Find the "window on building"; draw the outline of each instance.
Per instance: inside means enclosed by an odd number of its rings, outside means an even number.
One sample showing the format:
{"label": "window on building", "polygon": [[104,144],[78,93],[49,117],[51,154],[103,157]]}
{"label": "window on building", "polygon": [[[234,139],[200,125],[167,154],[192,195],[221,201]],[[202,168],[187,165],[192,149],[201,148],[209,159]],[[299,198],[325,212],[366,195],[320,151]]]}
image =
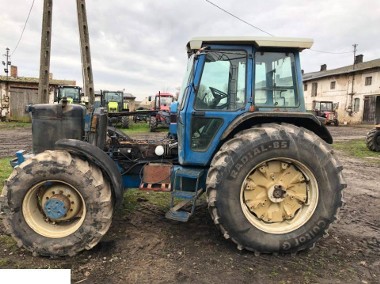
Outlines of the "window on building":
{"label": "window on building", "polygon": [[336,83],[336,81],[331,81],[330,84],[330,89],[335,89]]}
{"label": "window on building", "polygon": [[368,77],[366,77],[365,80],[365,86],[368,86],[372,84],[372,76]]}
{"label": "window on building", "polygon": [[358,112],[360,107],[360,99],[359,98],[355,98],[354,101],[354,110],[352,111],[357,112]]}
{"label": "window on building", "polygon": [[304,91],[307,91],[307,86],[308,86],[305,82],[304,87]]}
{"label": "window on building", "polygon": [[317,96],[317,93],[318,83],[312,83],[312,85],[311,96],[313,97]]}

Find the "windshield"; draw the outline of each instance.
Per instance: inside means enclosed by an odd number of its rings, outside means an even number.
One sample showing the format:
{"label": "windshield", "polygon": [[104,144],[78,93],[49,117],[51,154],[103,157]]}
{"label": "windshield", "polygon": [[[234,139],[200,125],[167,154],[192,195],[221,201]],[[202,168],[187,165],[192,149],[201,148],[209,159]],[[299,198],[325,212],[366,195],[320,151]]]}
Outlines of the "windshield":
{"label": "windshield", "polygon": [[320,105],[320,110],[323,111],[332,111],[333,107],[333,106],[332,102],[321,102]]}
{"label": "windshield", "polygon": [[195,55],[193,53],[188,60],[188,61],[185,74],[181,87],[179,94],[178,101],[181,107],[179,108],[183,109],[185,93],[187,92],[187,88],[190,82],[193,75],[193,67]]}
{"label": "windshield", "polygon": [[122,94],[118,92],[105,92],[104,99],[104,100],[108,102],[113,101],[119,102],[122,101]]}
{"label": "windshield", "polygon": [[67,87],[59,89],[59,97],[61,98],[65,97],[70,98],[74,100],[79,100],[80,98],[80,90],[77,88],[65,88]]}
{"label": "windshield", "polygon": [[255,103],[257,106],[276,107],[295,107],[299,105],[296,85],[295,58],[293,53],[269,52],[255,52]]}
{"label": "windshield", "polygon": [[171,97],[164,97],[160,96],[160,102],[161,106],[168,106],[173,102],[173,98]]}

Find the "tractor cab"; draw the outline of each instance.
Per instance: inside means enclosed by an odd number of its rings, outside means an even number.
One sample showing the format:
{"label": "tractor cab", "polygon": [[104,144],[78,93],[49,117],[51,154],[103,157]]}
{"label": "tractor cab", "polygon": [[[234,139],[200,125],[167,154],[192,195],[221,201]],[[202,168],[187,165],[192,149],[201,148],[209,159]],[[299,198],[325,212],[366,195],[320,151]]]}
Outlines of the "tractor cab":
{"label": "tractor cab", "polygon": [[169,111],[169,106],[170,108],[171,103],[175,101],[175,99],[173,95],[168,93],[160,93],[159,91],[159,93],[155,95],[153,104],[154,104],[153,108],[154,110],[158,110]]}
{"label": "tractor cab", "polygon": [[178,138],[180,147],[179,160],[183,163],[206,165],[210,162],[212,156],[220,145],[222,140],[247,127],[262,122],[284,121],[294,120],[294,113],[300,114],[305,112],[299,53],[302,49],[309,48],[312,44],[312,40],[306,39],[276,38],[255,38],[249,37],[235,38],[227,38],[196,38],[190,41],[187,46],[189,57],[187,72],[183,83],[179,100]]}
{"label": "tractor cab", "polygon": [[57,90],[56,88],[56,93],[54,97],[54,101],[59,103],[65,96],[67,99],[68,103],[80,104],[81,102],[82,95],[81,92],[81,88],[77,86],[58,86]]}
{"label": "tractor cab", "polygon": [[122,111],[124,106],[123,101],[123,92],[121,91],[101,91],[101,96],[102,106],[106,108],[108,112],[118,112]]}

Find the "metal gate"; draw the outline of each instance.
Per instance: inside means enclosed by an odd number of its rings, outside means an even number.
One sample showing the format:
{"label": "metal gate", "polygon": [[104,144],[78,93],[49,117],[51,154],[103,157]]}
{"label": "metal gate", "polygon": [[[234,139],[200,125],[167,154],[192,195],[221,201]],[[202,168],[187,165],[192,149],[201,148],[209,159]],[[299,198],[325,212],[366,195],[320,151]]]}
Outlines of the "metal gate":
{"label": "metal gate", "polygon": [[30,121],[30,117],[28,113],[25,112],[25,106],[29,104],[32,104],[37,103],[38,95],[38,89],[36,88],[12,88],[11,86],[10,91],[10,119],[12,120],[23,121]]}

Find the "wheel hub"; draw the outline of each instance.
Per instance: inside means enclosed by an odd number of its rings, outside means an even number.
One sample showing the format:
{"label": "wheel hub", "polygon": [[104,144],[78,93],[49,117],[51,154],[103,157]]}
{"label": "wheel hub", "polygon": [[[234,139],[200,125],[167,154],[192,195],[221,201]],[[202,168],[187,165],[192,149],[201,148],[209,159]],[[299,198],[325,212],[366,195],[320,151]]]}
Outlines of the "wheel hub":
{"label": "wheel hub", "polygon": [[65,216],[70,208],[70,201],[66,196],[62,195],[53,195],[45,204],[43,209],[46,215],[49,219],[54,220],[59,219]]}
{"label": "wheel hub", "polygon": [[281,185],[273,185],[268,191],[268,196],[270,200],[274,203],[278,203],[283,201],[286,195],[286,189]]}
{"label": "wheel hub", "polygon": [[243,197],[248,210],[257,218],[268,223],[280,223],[284,221],[293,219],[302,206],[306,204],[307,200],[308,189],[307,182],[304,175],[300,170],[290,163],[286,163],[278,160],[274,160],[265,163],[256,168],[247,178],[243,188]]}
{"label": "wheel hub", "polygon": [[50,187],[46,190],[42,196],[42,200],[41,205],[43,211],[46,217],[54,221],[59,221],[68,220],[74,217],[79,213],[82,208],[80,198],[76,191],[72,188],[63,184],[58,184]]}

